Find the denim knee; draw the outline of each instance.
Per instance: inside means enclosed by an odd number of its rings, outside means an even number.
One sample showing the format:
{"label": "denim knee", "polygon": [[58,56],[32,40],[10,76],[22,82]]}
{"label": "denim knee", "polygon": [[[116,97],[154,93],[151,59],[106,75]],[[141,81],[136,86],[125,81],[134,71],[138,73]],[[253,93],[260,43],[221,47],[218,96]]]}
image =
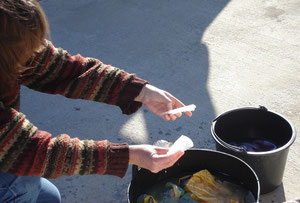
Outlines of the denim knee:
{"label": "denim knee", "polygon": [[44,178],[41,178],[41,188],[40,193],[37,200],[37,203],[60,203],[61,201],[61,196],[59,191],[55,185],[48,180]]}
{"label": "denim knee", "polygon": [[0,172],[0,202],[14,203],[29,202],[35,202],[40,203],[38,202],[49,203],[61,203],[61,197],[59,192],[55,185],[48,180],[37,176],[17,176],[12,174],[8,174]]}
{"label": "denim knee", "polygon": [[10,174],[8,174],[0,172],[0,202],[12,202],[10,203],[17,202],[35,202],[39,194],[41,188],[41,184],[40,177],[34,176],[18,176]]}

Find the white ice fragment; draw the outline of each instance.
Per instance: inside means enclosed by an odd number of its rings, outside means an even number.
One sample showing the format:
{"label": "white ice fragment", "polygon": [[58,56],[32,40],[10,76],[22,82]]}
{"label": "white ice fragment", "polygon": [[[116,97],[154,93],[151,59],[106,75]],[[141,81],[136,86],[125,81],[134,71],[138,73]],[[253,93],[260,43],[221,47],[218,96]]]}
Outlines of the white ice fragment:
{"label": "white ice fragment", "polygon": [[156,141],[153,145],[155,146],[162,147],[168,147],[172,145],[172,143],[165,140],[160,140]]}
{"label": "white ice fragment", "polygon": [[181,135],[169,149],[169,153],[174,152],[172,151],[179,150],[186,151],[188,149],[192,148],[194,145],[192,140],[188,137],[184,135]]}
{"label": "white ice fragment", "polygon": [[168,111],[163,113],[163,115],[168,114],[176,114],[182,112],[190,111],[194,111],[196,107],[196,105],[192,104],[190,105],[174,109]]}

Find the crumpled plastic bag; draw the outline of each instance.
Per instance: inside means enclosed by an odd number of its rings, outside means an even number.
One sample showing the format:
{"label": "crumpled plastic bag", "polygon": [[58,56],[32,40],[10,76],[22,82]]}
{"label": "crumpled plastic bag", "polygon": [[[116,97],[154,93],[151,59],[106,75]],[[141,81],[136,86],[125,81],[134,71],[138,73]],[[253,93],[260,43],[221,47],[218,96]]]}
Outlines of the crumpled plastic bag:
{"label": "crumpled plastic bag", "polygon": [[143,194],[138,197],[137,202],[138,203],[177,203],[181,202],[188,203],[196,203],[197,201],[191,198],[189,194],[182,188],[174,182],[173,183],[174,179],[170,180],[172,181],[164,182],[163,184],[159,183],[153,186],[150,190],[146,191],[146,194]]}
{"label": "crumpled plastic bag", "polygon": [[139,196],[137,200],[137,203],[157,203],[157,202],[154,198],[153,196],[145,194],[143,194]]}
{"label": "crumpled plastic bag", "polygon": [[165,195],[168,196],[173,199],[177,199],[181,197],[184,193],[185,191],[183,189],[176,185],[170,182],[167,182],[165,187],[170,189],[166,190],[168,191],[165,191]]}
{"label": "crumpled plastic bag", "polygon": [[208,170],[202,170],[198,172],[192,175],[192,176],[187,182],[184,188],[189,194],[191,197],[197,201],[201,202],[214,203],[242,203],[244,198],[244,194],[241,192],[237,192],[234,190],[232,190],[231,185],[226,184],[221,181],[216,179]]}

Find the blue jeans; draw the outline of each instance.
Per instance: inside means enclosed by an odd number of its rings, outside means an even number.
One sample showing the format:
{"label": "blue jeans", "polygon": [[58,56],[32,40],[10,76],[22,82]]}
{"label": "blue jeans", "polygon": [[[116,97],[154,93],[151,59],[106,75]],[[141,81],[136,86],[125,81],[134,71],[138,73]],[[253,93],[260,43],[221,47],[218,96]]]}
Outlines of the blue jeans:
{"label": "blue jeans", "polygon": [[60,203],[61,199],[60,194],[57,188],[49,181],[47,179],[36,176],[18,176],[4,173],[0,172],[0,202],[3,203]]}

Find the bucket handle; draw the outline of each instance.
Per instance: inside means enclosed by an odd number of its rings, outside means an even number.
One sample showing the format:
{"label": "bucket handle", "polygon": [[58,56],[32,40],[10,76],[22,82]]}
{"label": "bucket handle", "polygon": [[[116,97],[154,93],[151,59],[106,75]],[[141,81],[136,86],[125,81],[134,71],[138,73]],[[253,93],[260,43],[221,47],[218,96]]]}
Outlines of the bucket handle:
{"label": "bucket handle", "polygon": [[[269,110],[264,106],[260,105],[259,105],[258,109],[260,110],[267,111]],[[218,116],[211,121],[214,122],[218,120],[223,114],[222,114]],[[233,109],[232,111],[234,111]]]}
{"label": "bucket handle", "polygon": [[132,181],[134,179],[137,174],[139,170],[139,167],[136,165],[132,165]]}
{"label": "bucket handle", "polygon": [[268,111],[268,110],[265,106],[259,105],[259,107],[261,110]]}
{"label": "bucket handle", "polygon": [[247,151],[243,148],[232,145],[229,144],[225,142],[218,137],[216,136],[219,142],[222,143],[224,147],[231,151],[234,151],[240,153],[247,154]]}
{"label": "bucket handle", "polygon": [[[247,154],[247,151],[243,148],[232,145],[229,144],[225,142],[216,135],[215,134],[216,139],[222,144],[223,144],[223,146],[229,150],[231,150],[232,152],[232,150],[236,152],[241,153]],[[268,111],[268,110],[265,106],[259,105],[259,109],[264,111]],[[215,122],[219,119],[219,118],[221,115],[217,117],[212,121]]]}

